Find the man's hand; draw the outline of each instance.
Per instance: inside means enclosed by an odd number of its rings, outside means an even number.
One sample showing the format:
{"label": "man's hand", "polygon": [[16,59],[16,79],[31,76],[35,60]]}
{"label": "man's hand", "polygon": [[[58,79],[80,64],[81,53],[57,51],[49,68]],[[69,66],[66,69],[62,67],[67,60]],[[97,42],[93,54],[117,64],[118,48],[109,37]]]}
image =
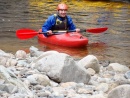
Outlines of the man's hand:
{"label": "man's hand", "polygon": [[47,35],[52,35],[53,33],[50,29],[48,32],[47,30]]}
{"label": "man's hand", "polygon": [[80,29],[77,28],[76,30],[75,28],[76,32],[80,33]]}

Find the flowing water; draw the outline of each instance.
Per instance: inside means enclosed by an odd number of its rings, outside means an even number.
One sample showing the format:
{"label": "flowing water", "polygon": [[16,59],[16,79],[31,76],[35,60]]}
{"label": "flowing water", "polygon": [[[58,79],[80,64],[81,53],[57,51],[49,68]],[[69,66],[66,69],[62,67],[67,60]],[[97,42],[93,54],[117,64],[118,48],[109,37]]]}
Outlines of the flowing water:
{"label": "flowing water", "polygon": [[[81,0],[72,0],[68,2],[67,1],[69,0],[14,0],[1,0],[0,3],[0,49],[4,50],[6,52],[10,52],[15,53],[17,50],[22,49],[26,51],[32,46],[34,46],[38,48],[43,51],[54,50],[67,53],[72,56],[79,58],[81,58],[89,54],[95,55],[100,60],[107,60],[112,62],[116,62],[130,66],[130,5],[129,3],[113,2],[93,1]],[[37,40],[37,37],[32,38],[27,40],[20,40],[16,37],[15,32],[16,34],[16,30],[23,28],[29,28],[38,31],[49,15],[56,13],[56,7],[57,5],[60,1],[65,2],[68,4],[69,8],[68,15],[70,15],[73,19],[74,23],[76,24],[77,28],[84,29],[89,28],[102,27],[107,26],[108,30],[105,32],[101,34],[92,34],[84,32],[83,35],[88,37],[89,41],[89,43],[86,47],[82,48],[69,48],[56,46],[42,43]]]}

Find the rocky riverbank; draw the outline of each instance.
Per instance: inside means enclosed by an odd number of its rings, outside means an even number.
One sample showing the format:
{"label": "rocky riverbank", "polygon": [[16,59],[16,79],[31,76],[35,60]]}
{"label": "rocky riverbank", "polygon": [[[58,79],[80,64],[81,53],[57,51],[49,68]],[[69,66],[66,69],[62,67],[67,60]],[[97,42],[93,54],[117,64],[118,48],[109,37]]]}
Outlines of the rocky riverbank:
{"label": "rocky riverbank", "polygon": [[26,53],[26,52],[22,50],[18,50],[15,54],[7,53],[2,50],[0,50],[0,97],[3,98],[129,98],[130,94],[130,72],[128,67],[124,65],[122,65],[118,63],[102,62],[102,63],[93,55],[88,55],[80,60],[76,60],[72,57],[69,55],[64,53],[60,53],[56,51],[48,51],[46,52],[40,51],[35,47],[31,46],[33,47],[30,47],[30,53]]}

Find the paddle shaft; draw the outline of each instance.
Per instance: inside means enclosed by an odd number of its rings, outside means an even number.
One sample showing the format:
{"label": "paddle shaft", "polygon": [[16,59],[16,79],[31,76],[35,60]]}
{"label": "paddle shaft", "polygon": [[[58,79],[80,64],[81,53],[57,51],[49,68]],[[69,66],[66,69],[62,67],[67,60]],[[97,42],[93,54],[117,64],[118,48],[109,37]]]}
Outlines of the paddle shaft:
{"label": "paddle shaft", "polygon": [[[76,30],[68,30],[66,31],[53,31],[53,34],[51,35],[58,35],[63,33],[72,32],[76,32]],[[43,34],[48,32],[40,32],[37,34]],[[85,30],[80,30],[80,33],[87,31]]]}

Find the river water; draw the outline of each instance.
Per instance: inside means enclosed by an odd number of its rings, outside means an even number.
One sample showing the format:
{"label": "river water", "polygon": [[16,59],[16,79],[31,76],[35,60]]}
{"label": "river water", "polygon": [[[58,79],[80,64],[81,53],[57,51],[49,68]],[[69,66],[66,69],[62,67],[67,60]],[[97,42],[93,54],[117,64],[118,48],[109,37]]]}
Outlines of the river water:
{"label": "river water", "polygon": [[17,50],[22,49],[28,52],[28,49],[32,46],[36,46],[39,50],[43,51],[54,50],[67,53],[72,56],[77,58],[81,58],[89,54],[95,55],[100,60],[106,60],[112,62],[116,62],[130,66],[130,5],[129,3],[113,2],[93,1],[81,0],[74,0],[67,2],[69,0],[62,0],[63,1],[67,3],[69,7],[68,15],[72,17],[74,22],[78,28],[82,29],[108,26],[108,30],[106,32],[99,34],[92,34],[84,32],[83,35],[88,37],[89,41],[89,43],[86,47],[82,48],[69,48],[56,46],[42,43],[37,40],[37,37],[32,38],[27,40],[21,40],[17,38],[15,34],[17,29],[25,28],[29,28],[38,31],[49,15],[56,13],[56,7],[57,5],[61,0],[10,0],[0,0],[0,49],[5,50],[3,51],[8,52],[15,53]]}

